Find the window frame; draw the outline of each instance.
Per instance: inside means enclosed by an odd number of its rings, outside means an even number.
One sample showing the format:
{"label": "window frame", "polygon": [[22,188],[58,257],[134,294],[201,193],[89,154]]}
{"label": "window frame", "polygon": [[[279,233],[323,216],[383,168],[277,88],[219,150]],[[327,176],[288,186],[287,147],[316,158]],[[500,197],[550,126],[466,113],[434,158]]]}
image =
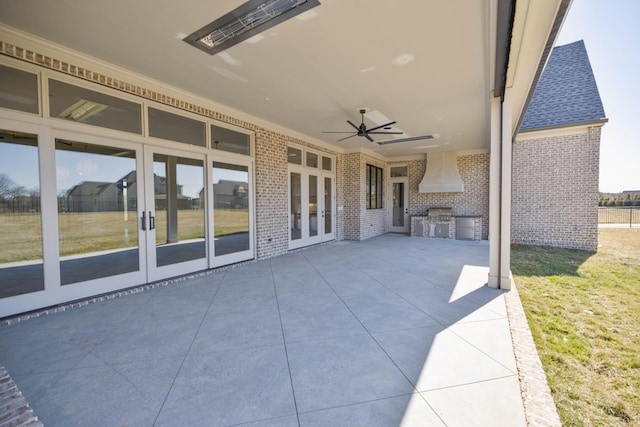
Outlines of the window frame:
{"label": "window frame", "polygon": [[366,184],[365,189],[366,209],[383,209],[383,176],[384,172],[383,168],[375,166],[370,164],[366,164]]}

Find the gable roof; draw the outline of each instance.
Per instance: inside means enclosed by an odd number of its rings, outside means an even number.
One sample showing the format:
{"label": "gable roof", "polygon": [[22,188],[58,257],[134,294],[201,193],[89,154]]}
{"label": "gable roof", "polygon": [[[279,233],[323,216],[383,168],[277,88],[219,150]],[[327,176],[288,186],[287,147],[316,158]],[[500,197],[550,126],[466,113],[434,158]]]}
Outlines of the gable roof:
{"label": "gable roof", "polygon": [[589,123],[603,123],[607,121],[602,103],[583,40],[581,40],[570,44],[555,47],[552,52],[526,112],[520,131],[527,131]]}

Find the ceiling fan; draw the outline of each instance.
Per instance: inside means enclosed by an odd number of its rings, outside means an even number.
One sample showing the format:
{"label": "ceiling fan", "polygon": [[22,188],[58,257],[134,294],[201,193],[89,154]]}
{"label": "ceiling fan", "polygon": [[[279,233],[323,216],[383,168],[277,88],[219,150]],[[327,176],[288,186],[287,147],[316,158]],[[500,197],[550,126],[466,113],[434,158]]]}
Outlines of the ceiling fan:
{"label": "ceiling fan", "polygon": [[391,125],[395,124],[396,120],[370,129],[367,129],[364,119],[365,109],[360,109],[359,111],[361,115],[361,123],[359,126],[347,119],[347,123],[353,127],[357,132],[349,131],[346,132],[342,131],[324,131],[321,133],[354,133],[352,135],[342,138],[335,142],[339,142],[356,136],[363,136],[371,142],[375,142],[380,145],[394,143],[428,139],[433,138],[433,135],[427,135],[416,137],[412,137],[393,139],[382,141],[376,141],[369,135],[400,135],[405,133],[403,132],[393,131],[389,131]]}

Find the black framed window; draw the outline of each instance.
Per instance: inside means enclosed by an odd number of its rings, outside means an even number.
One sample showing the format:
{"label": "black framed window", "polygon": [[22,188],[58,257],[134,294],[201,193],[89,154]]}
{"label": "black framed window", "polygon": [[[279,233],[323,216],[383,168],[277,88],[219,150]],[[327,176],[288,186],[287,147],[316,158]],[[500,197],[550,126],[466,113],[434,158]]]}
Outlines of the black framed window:
{"label": "black framed window", "polygon": [[382,209],[383,170],[382,168],[367,164],[366,167],[366,209]]}

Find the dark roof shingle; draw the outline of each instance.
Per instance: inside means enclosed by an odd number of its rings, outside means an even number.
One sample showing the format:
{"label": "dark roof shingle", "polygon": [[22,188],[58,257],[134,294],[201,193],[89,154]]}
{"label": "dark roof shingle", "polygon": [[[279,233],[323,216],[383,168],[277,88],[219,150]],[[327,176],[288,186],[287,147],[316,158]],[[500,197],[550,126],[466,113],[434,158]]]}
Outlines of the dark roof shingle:
{"label": "dark roof shingle", "polygon": [[599,121],[605,118],[605,113],[588,57],[583,40],[581,40],[570,44],[555,47],[552,51],[548,62],[541,76],[527,110],[520,129],[522,131]]}

